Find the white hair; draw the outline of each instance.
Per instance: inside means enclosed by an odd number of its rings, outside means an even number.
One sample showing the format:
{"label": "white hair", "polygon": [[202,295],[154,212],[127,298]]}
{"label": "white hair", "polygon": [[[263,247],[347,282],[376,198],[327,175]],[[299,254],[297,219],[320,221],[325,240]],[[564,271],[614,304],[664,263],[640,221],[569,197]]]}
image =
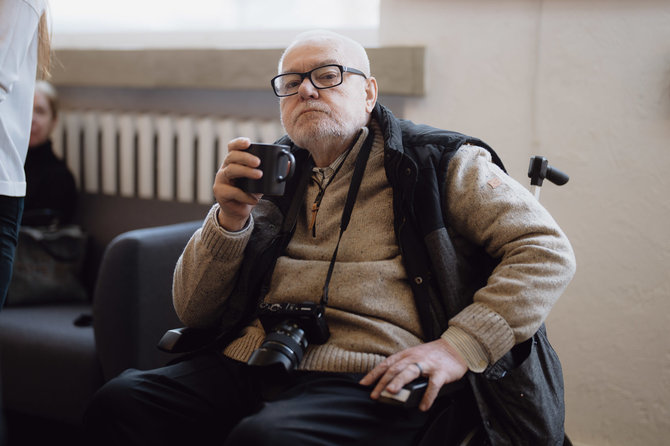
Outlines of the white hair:
{"label": "white hair", "polygon": [[278,73],[282,73],[282,67],[284,59],[287,53],[295,47],[308,42],[317,43],[327,43],[338,44],[344,47],[348,47],[358,58],[358,63],[363,64],[354,68],[361,69],[368,77],[371,75],[369,58],[365,49],[360,43],[353,39],[329,30],[312,30],[298,34],[283,52],[278,64]]}

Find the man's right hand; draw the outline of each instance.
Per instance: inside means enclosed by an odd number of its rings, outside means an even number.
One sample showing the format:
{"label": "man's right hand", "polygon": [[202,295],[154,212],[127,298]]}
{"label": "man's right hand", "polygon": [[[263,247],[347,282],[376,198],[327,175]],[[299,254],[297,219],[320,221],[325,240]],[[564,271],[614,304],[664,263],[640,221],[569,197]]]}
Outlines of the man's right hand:
{"label": "man's right hand", "polygon": [[248,138],[235,138],[228,143],[228,153],[216,175],[213,187],[214,196],[220,208],[217,218],[220,225],[228,231],[238,231],[243,229],[253,208],[261,198],[263,194],[251,194],[243,191],[235,186],[235,179],[243,177],[258,179],[262,177],[262,171],[256,168],[260,165],[260,159],[246,152],[251,143]]}

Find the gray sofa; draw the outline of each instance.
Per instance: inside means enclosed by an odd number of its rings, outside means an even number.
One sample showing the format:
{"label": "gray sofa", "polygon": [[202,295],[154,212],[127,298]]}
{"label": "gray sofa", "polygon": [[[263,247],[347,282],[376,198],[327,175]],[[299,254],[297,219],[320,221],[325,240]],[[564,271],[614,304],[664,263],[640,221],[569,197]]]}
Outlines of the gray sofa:
{"label": "gray sofa", "polygon": [[[201,224],[201,219],[186,222],[133,230],[114,236],[104,249],[94,281],[91,303],[57,303],[4,308],[0,313],[0,369],[2,404],[9,446],[32,443],[16,441],[30,433],[21,432],[26,426],[16,426],[15,419],[25,417],[79,429],[83,412],[93,393],[105,382],[127,368],[147,369],[163,365],[175,356],[160,351],[156,346],[165,331],[180,325],[172,306],[171,293],[172,275],[176,261],[191,235]],[[40,424],[28,423],[32,429],[40,429]],[[196,213],[204,217],[199,208]]]}

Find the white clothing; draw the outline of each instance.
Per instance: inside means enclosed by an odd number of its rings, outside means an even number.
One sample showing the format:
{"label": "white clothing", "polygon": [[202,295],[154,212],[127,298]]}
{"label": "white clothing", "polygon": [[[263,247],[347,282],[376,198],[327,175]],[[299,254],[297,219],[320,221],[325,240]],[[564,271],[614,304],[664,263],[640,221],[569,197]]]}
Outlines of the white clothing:
{"label": "white clothing", "polygon": [[29,143],[37,65],[38,43],[38,24],[46,6],[45,0],[0,0],[0,195],[19,197],[25,196],[26,188],[24,165]]}

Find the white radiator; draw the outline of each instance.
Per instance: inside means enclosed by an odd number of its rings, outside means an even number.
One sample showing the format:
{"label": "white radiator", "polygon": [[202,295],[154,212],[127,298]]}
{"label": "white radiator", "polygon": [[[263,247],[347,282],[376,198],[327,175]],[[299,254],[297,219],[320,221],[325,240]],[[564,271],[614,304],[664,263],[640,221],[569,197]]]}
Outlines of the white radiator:
{"label": "white radiator", "polygon": [[212,187],[215,175],[227,152],[227,142],[238,136],[247,136],[254,142],[273,142],[284,134],[279,120],[269,120],[200,116],[84,110],[65,110],[60,113],[60,118],[53,135],[54,150],[58,156],[64,158],[74,175],[79,189],[87,193],[97,193],[130,197],[151,198],[208,204],[213,202]]}

